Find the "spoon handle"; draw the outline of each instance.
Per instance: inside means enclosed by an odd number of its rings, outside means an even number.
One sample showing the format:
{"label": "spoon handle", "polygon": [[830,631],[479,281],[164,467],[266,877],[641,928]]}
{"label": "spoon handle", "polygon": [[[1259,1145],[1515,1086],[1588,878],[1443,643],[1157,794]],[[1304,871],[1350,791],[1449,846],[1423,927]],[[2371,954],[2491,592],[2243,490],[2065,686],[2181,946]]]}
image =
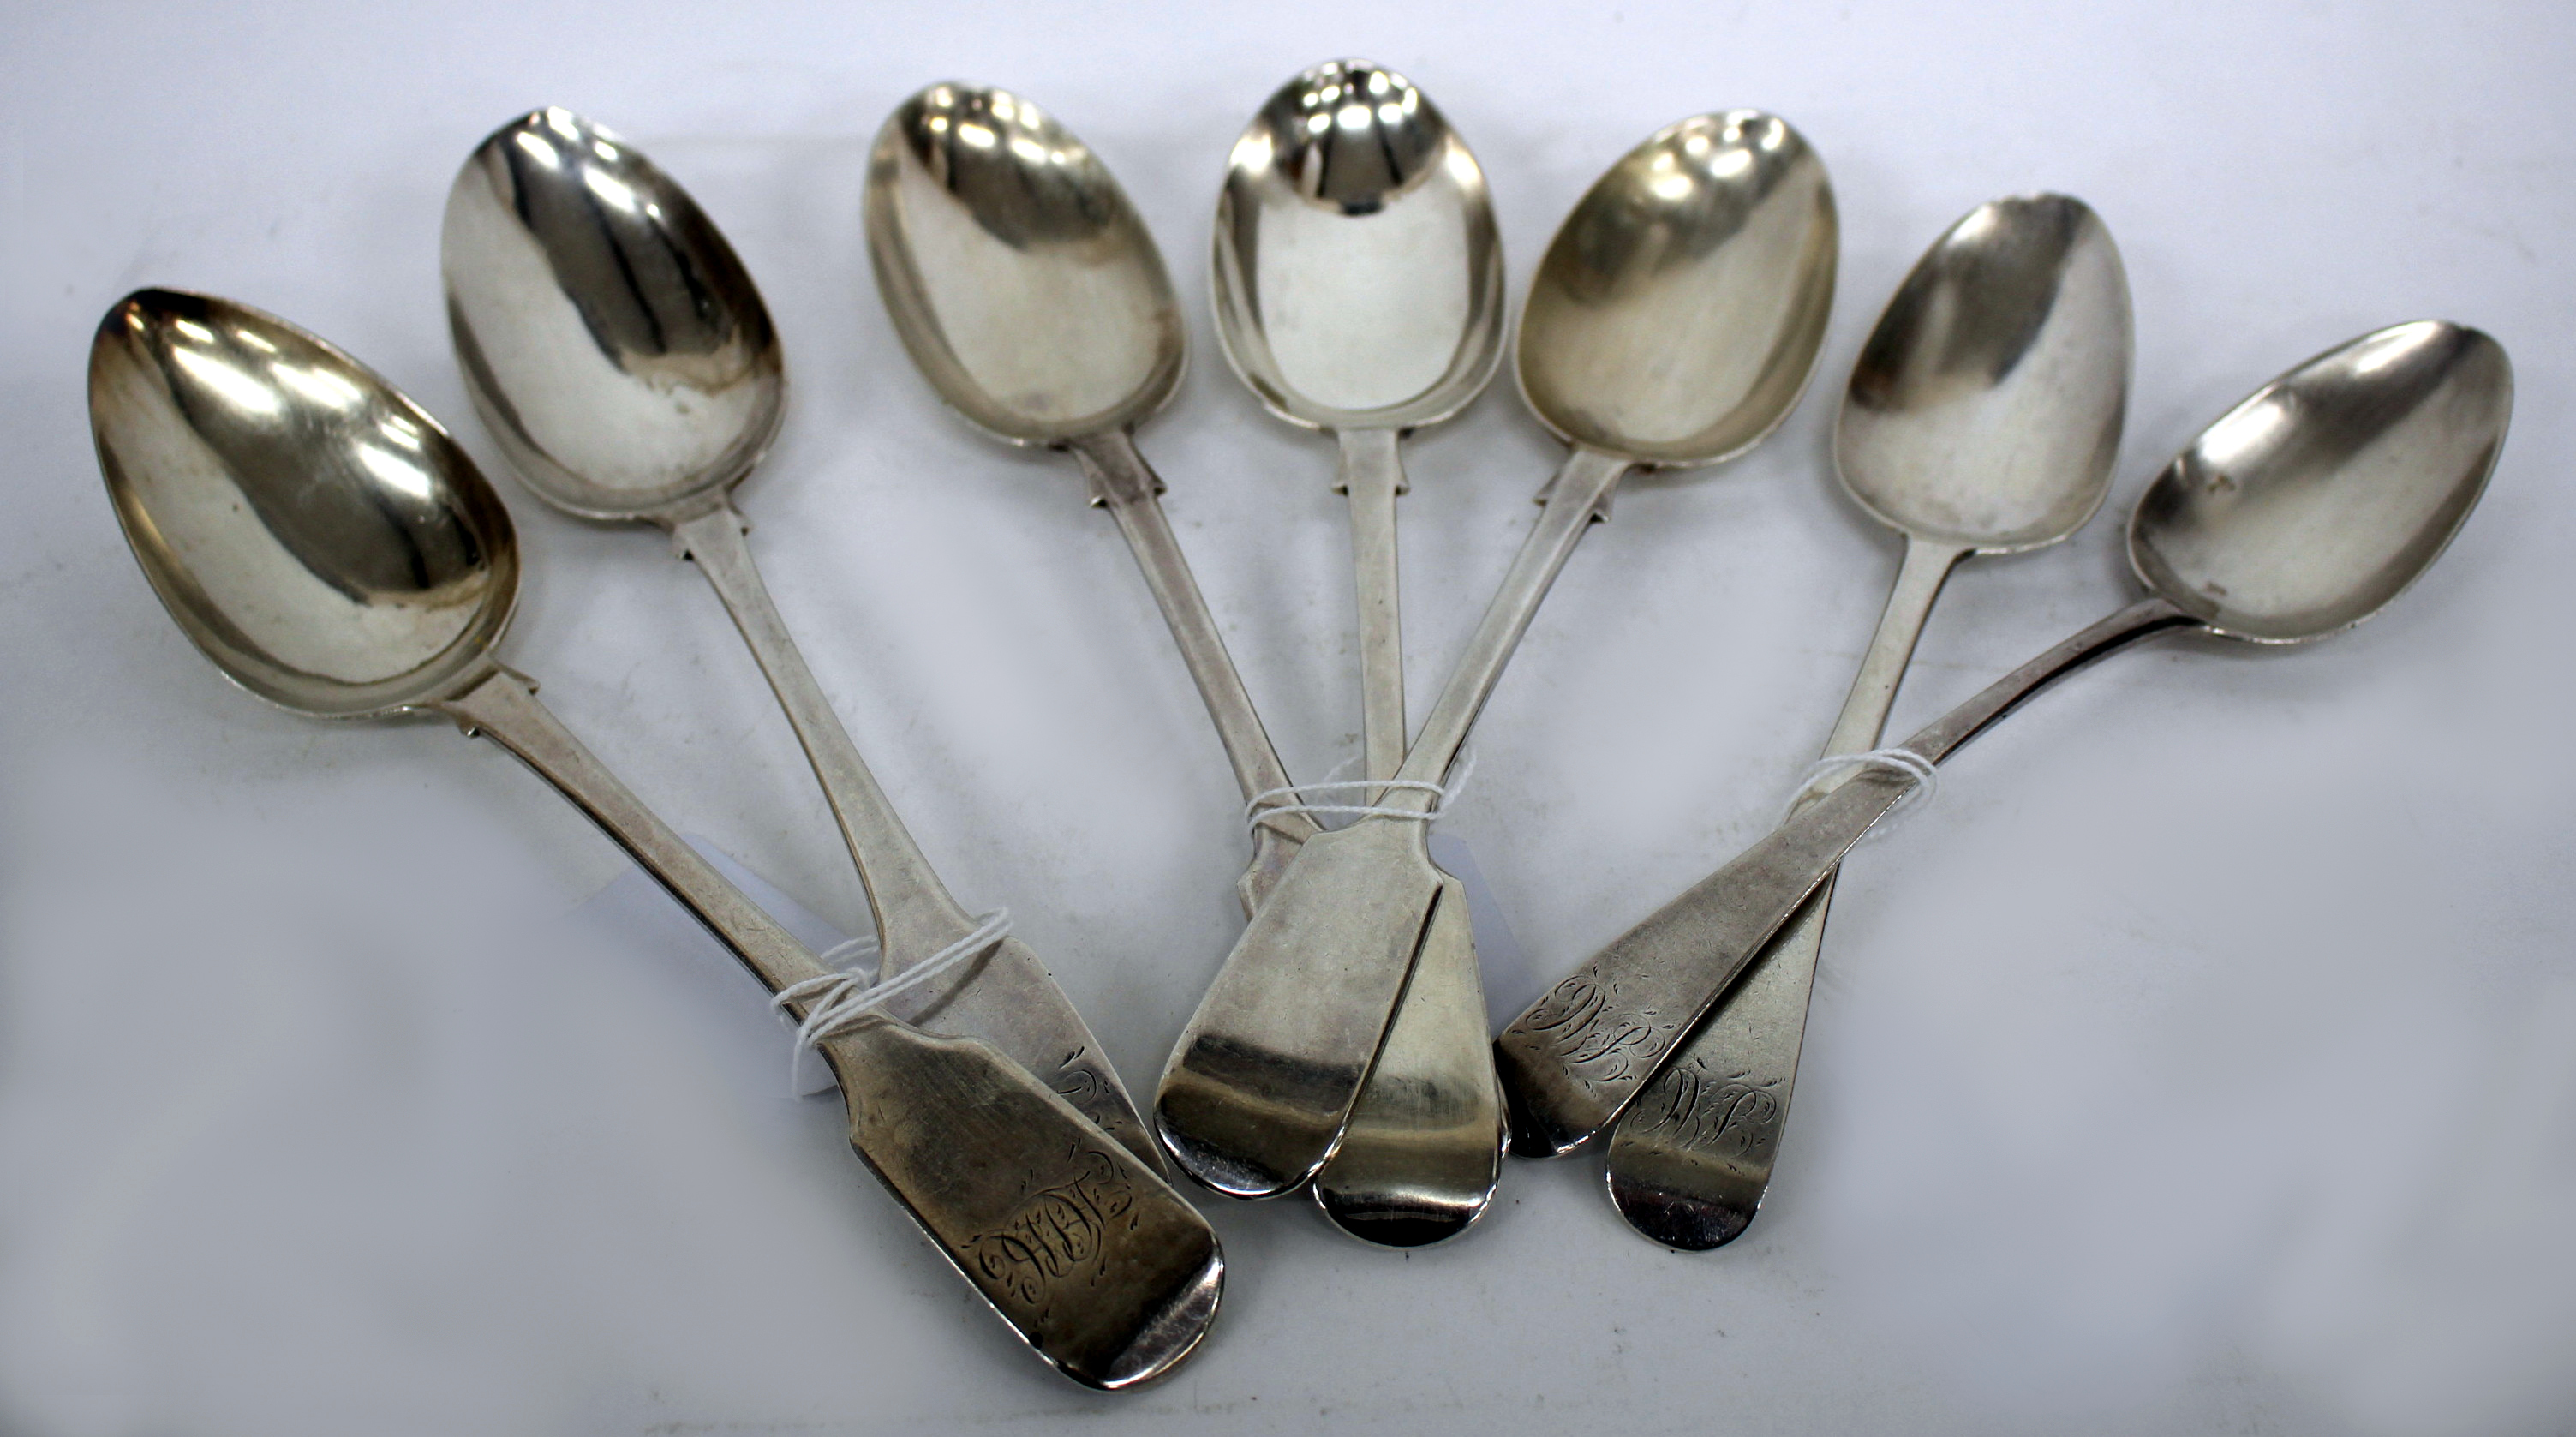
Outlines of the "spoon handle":
{"label": "spoon handle", "polygon": [[977,926],[949,894],[872,775],[786,627],[752,558],[741,516],[728,502],[673,526],[674,539],[710,582],[746,641],[787,716],[821,786],[861,876],[882,942],[881,977],[890,977],[965,937]]}
{"label": "spoon handle", "polygon": [[[1793,1087],[1813,980],[1833,887],[1829,876],[1724,994],[1721,1004],[1664,1067],[1631,1111],[1618,1122],[1608,1153],[1608,1185],[1614,1204],[1634,1229],[1668,1246],[1701,1251],[1735,1239],[1753,1219],[1770,1179]],[[1896,581],[1824,751],[1827,757],[1864,751],[1877,744],[1908,662],[1942,585],[1968,549],[1909,537]]]}
{"label": "spoon handle", "polygon": [[[1500,1174],[1505,1133],[1500,1089],[1492,1065],[1488,1017],[1463,885],[1443,873],[1415,963],[1337,1147],[1310,1187],[1329,1220],[1353,1235],[1384,1246],[1413,1247],[1446,1240],[1476,1220],[1489,1204]],[[1342,489],[1349,495],[1361,622],[1361,657],[1367,778],[1393,778],[1405,755],[1404,682],[1399,638],[1395,497],[1406,490],[1395,430],[1341,431]]]}
{"label": "spoon handle", "polygon": [[1399,432],[1391,429],[1339,430],[1340,470],[1338,488],[1348,496],[1358,603],[1365,774],[1370,779],[1391,779],[1400,767],[1408,744],[1401,640],[1395,499],[1408,490],[1399,452]]}
{"label": "spoon handle", "polygon": [[[1068,445],[1090,479],[1092,504],[1107,509],[1120,526],[1201,694],[1247,802],[1261,794],[1289,788],[1292,782],[1268,737],[1158,500],[1164,487],[1125,430],[1073,439]],[[1299,812],[1256,826],[1254,859],[1237,886],[1246,914],[1253,911],[1285,872],[1299,847],[1321,830],[1309,816]]]}
{"label": "spoon handle", "polygon": [[[1444,777],[1550,587],[1591,523],[1604,517],[1616,484],[1633,468],[1632,461],[1577,446],[1541,494],[1542,512],[1408,753],[1397,777],[1410,781],[1437,783]],[[1429,807],[1430,795],[1414,790],[1396,790],[1382,800],[1390,806]]]}
{"label": "spoon handle", "polygon": [[[1212,1316],[1222,1287],[1223,1263],[1213,1231],[1147,1162],[1026,1070],[980,1040],[928,1033],[880,1013],[818,1044],[840,1081],[853,1149],[953,1265],[1030,1345],[1072,1380],[1097,1388],[1126,1387],[1167,1370],[1194,1348]],[[772,992],[826,972],[811,955],[638,800],[539,702],[526,678],[498,667],[470,690],[436,705],[469,734],[490,737],[525,762],[592,818],[744,962]]]}
{"label": "spoon handle", "polygon": [[531,681],[497,665],[491,674],[464,692],[434,704],[470,736],[488,737],[523,761],[586,814],[746,965],[771,993],[827,973],[809,951],[703,858],[613,775],[536,697]]}
{"label": "spoon handle", "polygon": [[[1496,1041],[1497,1060],[1512,1107],[1514,1151],[1533,1156],[1561,1154],[1586,1141],[1621,1115],[1730,982],[1826,879],[1853,843],[1912,787],[1912,780],[1879,768],[1853,775],[1612,943],[1520,1015]],[[2090,626],[2016,670],[1905,741],[1902,746],[1937,764],[2056,680],[2132,642],[2202,622],[2164,600],[2149,598]]]}

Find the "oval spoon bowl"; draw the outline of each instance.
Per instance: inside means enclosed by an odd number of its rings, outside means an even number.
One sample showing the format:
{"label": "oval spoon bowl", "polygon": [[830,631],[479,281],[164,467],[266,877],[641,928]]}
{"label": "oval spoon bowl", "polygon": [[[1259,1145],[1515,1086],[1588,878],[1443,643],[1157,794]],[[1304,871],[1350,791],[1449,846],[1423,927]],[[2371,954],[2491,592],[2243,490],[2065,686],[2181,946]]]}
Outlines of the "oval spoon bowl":
{"label": "oval spoon bowl", "polygon": [[1414,429],[1449,418],[1481,392],[1501,360],[1505,303],[1499,237],[1482,169],[1437,108],[1410,80],[1364,60],[1341,60],[1308,69],[1273,95],[1235,143],[1218,203],[1212,257],[1216,326],[1221,347],[1234,370],[1276,415],[1320,429]]}
{"label": "oval spoon bowl", "polygon": [[2403,592],[2445,548],[2482,494],[2503,443],[2514,396],[2510,364],[2501,345],[2482,332],[2439,320],[2385,328],[2319,355],[2274,380],[2209,426],[2155,478],[2133,514],[2128,533],[2131,564],[2149,589],[2222,634],[2259,643],[2303,642],[2359,624]]}
{"label": "oval spoon bowl", "polygon": [[88,371],[92,424],[102,471],[129,545],[179,627],[228,676],[261,698],[314,717],[353,718],[395,713],[452,694],[483,673],[514,609],[520,564],[509,514],[444,428],[370,369],[292,324],[250,307],[210,296],[145,288],[112,307],[95,334]]}
{"label": "oval spoon bowl", "polygon": [[616,521],[657,515],[742,479],[768,451],[783,421],[786,383],[781,349],[769,315],[743,263],[685,190],[619,137],[565,110],[547,108],[503,127],[477,147],[452,185],[442,231],[442,267],[455,349],[476,408],[520,476],[548,504],[584,517]]}
{"label": "oval spoon bowl", "polygon": [[2132,316],[2124,267],[2106,226],[2082,200],[2045,193],[1988,202],[1959,220],[1920,259],[1892,298],[1856,362],[1835,432],[1836,463],[1848,492],[1881,523],[1924,539],[1985,553],[2013,552],[2054,543],[2087,523],[2106,497],[2125,415],[2132,356]]}
{"label": "oval spoon bowl", "polygon": [[871,152],[864,209],[872,266],[882,298],[907,351],[948,404],[981,429],[1015,444],[1046,446],[1138,423],[1168,403],[1182,374],[1186,344],[1178,305],[1158,250],[1120,185],[1086,145],[1032,103],[1005,90],[945,82],[927,87],[900,105],[882,128]]}
{"label": "oval spoon bowl", "polygon": [[1569,443],[1662,468],[1712,464],[1748,451],[1787,418],[1813,371],[1831,307],[1840,244],[1831,182],[1820,158],[1788,122],[1758,110],[1695,116],[1664,128],[1627,154],[1594,184],[1557,232],[1534,278],[1518,334],[1518,378],[1523,397],[1539,420]]}

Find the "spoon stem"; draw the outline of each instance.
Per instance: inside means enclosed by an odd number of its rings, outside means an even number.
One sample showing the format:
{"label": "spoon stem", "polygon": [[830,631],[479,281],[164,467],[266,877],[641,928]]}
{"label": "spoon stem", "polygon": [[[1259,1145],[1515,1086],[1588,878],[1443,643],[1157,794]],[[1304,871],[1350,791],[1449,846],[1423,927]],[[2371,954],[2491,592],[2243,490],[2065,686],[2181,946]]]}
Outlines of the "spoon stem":
{"label": "spoon stem", "polygon": [[1357,589],[1366,777],[1379,780],[1394,777],[1404,758],[1407,736],[1400,620],[1395,498],[1408,490],[1399,455],[1399,432],[1391,429],[1339,430],[1340,470],[1338,488],[1348,496]]}
{"label": "spoon stem", "polygon": [[[1068,444],[1090,480],[1092,504],[1107,509],[1120,527],[1196,683],[1247,803],[1262,793],[1290,788],[1292,782],[1272,745],[1158,500],[1164,488],[1125,430],[1118,430],[1076,438]],[[1310,816],[1299,813],[1260,823],[1255,829],[1255,857],[1237,887],[1247,915],[1276,884],[1302,844],[1321,830]]]}
{"label": "spoon stem", "polygon": [[1824,757],[1863,752],[1877,745],[1906,669],[1932,609],[1950,574],[1970,549],[1909,537],[1900,567],[1871,640],[1825,746]]}
{"label": "spoon stem", "polygon": [[[1913,786],[1910,779],[1880,768],[1857,772],[1615,941],[1520,1015],[1496,1042],[1497,1061],[1512,1101],[1515,1151],[1533,1155],[1563,1154],[1618,1119],[1731,981],[1830,875],[1851,846]],[[2016,670],[1905,741],[1902,746],[1936,764],[2058,679],[2142,638],[2203,623],[2163,599],[2147,599],[2095,623]]]}
{"label": "spoon stem", "polygon": [[787,629],[753,560],[740,514],[726,501],[710,511],[672,524],[676,541],[716,590],[780,702],[813,769],[859,871],[882,944],[881,977],[890,977],[965,937],[976,925],[948,893],[871,773]]}
{"label": "spoon stem", "polygon": [[[1224,1269],[1213,1232],[1143,1159],[1103,1132],[1095,1120],[982,1040],[928,1033],[880,1012],[818,1043],[841,1086],[853,1149],[952,1264],[1040,1354],[1077,1382],[1104,1389],[1130,1385],[1167,1369],[1193,1349],[1215,1308]],[[774,991],[827,972],[808,952],[643,805],[538,702],[526,678],[499,667],[465,693],[436,704],[466,731],[499,741],[587,813]]]}
{"label": "spoon stem", "polygon": [[[1726,991],[1721,1004],[1663,1067],[1632,1112],[1620,1120],[1608,1154],[1608,1187],[1623,1217],[1646,1236],[1671,1246],[1700,1251],[1731,1241],[1749,1226],[1770,1180],[1790,1100],[1833,884],[1830,875]],[[1909,537],[1894,585],[1825,748],[1827,758],[1875,747],[1908,662],[1942,586],[1968,548]]]}
{"label": "spoon stem", "polygon": [[431,705],[455,720],[466,735],[488,737],[524,762],[587,815],[747,966],[771,993],[827,973],[811,953],[703,858],[613,775],[536,697],[531,681],[497,664],[490,674],[460,694]]}
{"label": "spoon stem", "polygon": [[[1406,756],[1397,777],[1410,781],[1437,783],[1444,777],[1549,589],[1583,535],[1595,521],[1604,518],[1616,486],[1634,465],[1628,460],[1578,445],[1540,495],[1542,512]],[[1394,790],[1382,800],[1389,806],[1430,807],[1431,796],[1416,790]]]}

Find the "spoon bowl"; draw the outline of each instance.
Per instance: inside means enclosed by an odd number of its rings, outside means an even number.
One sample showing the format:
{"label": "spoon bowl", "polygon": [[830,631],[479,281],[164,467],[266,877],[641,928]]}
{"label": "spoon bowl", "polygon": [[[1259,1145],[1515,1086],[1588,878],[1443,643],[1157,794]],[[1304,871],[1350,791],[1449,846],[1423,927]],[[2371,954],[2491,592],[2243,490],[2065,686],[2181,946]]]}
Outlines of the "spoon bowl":
{"label": "spoon bowl", "polygon": [[[2365,620],[2401,592],[2442,552],[2483,491],[2505,440],[2513,395],[2510,366],[2501,347],[2483,332],[2429,320],[2376,331],[2321,354],[2270,382],[2203,431],[2148,487],[2130,521],[2131,561],[2154,594],[2084,628],[1904,740],[1902,750],[1937,765],[2064,676],[2152,636],[2197,630],[2269,646],[2313,639]],[[1617,1119],[1661,1068],[1669,1049],[1830,877],[1853,843],[1920,781],[1911,773],[1863,767],[1798,811],[1732,861],[1629,930],[1521,1014],[1497,1041],[1516,1126],[1536,1151],[1566,1151]]]}
{"label": "spoon bowl", "polygon": [[478,412],[523,480],[543,501],[579,516],[605,520],[662,518],[698,505],[747,476],[773,443],[784,417],[785,371],[778,336],[745,266],[687,192],[618,136],[563,109],[545,109],[500,128],[477,148],[452,185],[442,233],[442,262],[454,344]]}
{"label": "spoon bowl", "polygon": [[1517,378],[1530,411],[1566,442],[1646,466],[1687,467],[1716,463],[1751,449],[1787,418],[1812,373],[1831,307],[1840,239],[1832,188],[1823,162],[1788,122],[1758,110],[1695,116],[1662,129],[1627,154],[1595,183],[1558,231],[1534,278],[1520,325]]}
{"label": "spoon bowl", "polygon": [[1034,104],[1005,90],[952,83],[932,85],[901,104],[883,126],[871,152],[864,211],[872,265],[894,327],[913,360],[949,405],[978,427],[1011,443],[1047,447],[1140,423],[1170,401],[1182,373],[1186,340],[1177,301],[1156,247],[1121,186],[1087,146]]}
{"label": "spoon bowl", "polygon": [[[172,616],[220,668],[253,691],[294,710],[334,718],[435,710],[510,750],[598,823],[802,1018],[812,1011],[799,987],[834,975],[617,781],[491,653],[511,612],[519,567],[510,519],[474,465],[431,418],[364,365],[281,319],[211,297],[145,289],[112,308],[94,339],[90,371],[92,415],[103,473],[130,543]],[[1220,1300],[1224,1267],[1214,1234],[1143,1156],[1120,1143],[1024,1066],[980,1040],[929,1033],[878,1010],[817,1041],[841,1084],[854,1150],[947,1258],[1031,1347],[1074,1381],[1104,1389],[1134,1386],[1167,1372],[1196,1348]]]}
{"label": "spoon bowl", "polygon": [[2065,195],[2048,194],[1989,201],[1961,219],[1919,260],[1887,306],[1855,366],[1836,428],[1836,464],[1848,492],[1879,521],[1925,541],[1983,553],[2013,552],[2048,545],[2083,527],[2106,497],[2125,414],[2132,351],[2130,306],[2124,270],[2107,228],[2086,204]]}
{"label": "spoon bowl", "polygon": [[[1847,386],[1837,429],[1837,466],[1846,490],[1874,517],[1905,534],[1904,559],[1857,675],[1824,748],[1828,757],[1875,748],[1921,631],[1948,576],[1966,555],[2032,548],[2061,539],[2086,523],[2107,494],[2125,411],[2132,350],[2131,313],[2123,267],[2107,229],[2083,202],[2060,194],[1990,201],[1953,224],[1913,267],[1873,329]],[[1607,1145],[1607,1189],[1625,1221],[1644,1236],[1680,1250],[1709,1250],[1742,1236],[1763,1202],[1787,1119],[1833,885],[1830,878],[1727,991],[1721,1007],[1677,1045]],[[1535,1128],[1521,1138],[1538,1155],[1550,1155],[1568,1134]]]}
{"label": "spoon bowl", "polygon": [[1505,304],[1499,236],[1482,170],[1435,105],[1405,77],[1365,61],[1342,60],[1313,67],[1277,91],[1243,132],[1231,154],[1217,209],[1212,261],[1217,334],[1231,366],[1271,411],[1288,421],[1321,430],[1414,429],[1448,419],[1481,392],[1501,359]]}
{"label": "spoon bowl", "polygon": [[348,355],[278,317],[216,297],[145,288],[112,307],[95,334],[88,373],[93,432],[111,499],[135,555],[178,625],[222,671],[252,693],[293,711],[329,718],[373,717],[417,709],[471,687],[485,673],[514,608],[520,567],[513,526],[497,495],[437,421]]}
{"label": "spoon bowl", "polygon": [[[503,127],[474,151],[451,188],[442,248],[455,345],[478,406],[532,489],[548,501],[585,517],[659,522],[717,589],[798,736],[862,880],[880,950],[879,978],[893,979],[980,928],[948,891],[872,774],[797,645],[760,574],[729,492],[770,445],[782,418],[785,387],[782,351],[752,277],[687,192],[632,146],[562,109],[547,109]],[[1095,1037],[1033,952],[1006,936],[974,970],[892,1012],[990,1044],[1062,1093],[1150,1165],[1160,1159]]]}
{"label": "spoon bowl", "polygon": [[2216,633],[2266,645],[2307,641],[2358,624],[2399,595],[2442,552],[2482,493],[2503,441],[2512,402],[2511,368],[2502,347],[2485,333],[2446,322],[2422,321],[2387,328],[2322,354],[2274,380],[2209,426],[2154,479],[2133,514],[2127,535],[2131,564],[2144,585]]}
{"label": "spoon bowl", "polygon": [[[1420,811],[1448,771],[1553,582],[1632,467],[1714,463],[1751,447],[1783,422],[1812,373],[1831,299],[1839,236],[1824,164],[1784,120],[1741,110],[1668,125],[1613,165],[1557,231],[1519,327],[1523,397],[1574,450],[1541,494],[1542,512],[1405,756],[1382,806]],[[1430,861],[1421,826],[1405,817],[1375,816],[1308,841],[1231,952],[1166,1064],[1154,1115],[1167,1149],[1200,1182],[1240,1197],[1272,1197],[1308,1181],[1335,1155],[1438,917],[1442,875]]]}

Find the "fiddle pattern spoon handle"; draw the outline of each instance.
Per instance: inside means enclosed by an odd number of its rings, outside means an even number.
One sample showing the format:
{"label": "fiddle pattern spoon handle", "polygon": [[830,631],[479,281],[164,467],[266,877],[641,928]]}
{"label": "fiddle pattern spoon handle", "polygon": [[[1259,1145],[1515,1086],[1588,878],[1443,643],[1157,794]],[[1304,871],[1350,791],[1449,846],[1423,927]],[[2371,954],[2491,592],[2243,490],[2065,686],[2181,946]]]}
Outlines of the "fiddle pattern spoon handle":
{"label": "fiddle pattern spoon handle", "polygon": [[462,692],[430,705],[455,720],[466,735],[490,738],[524,762],[590,818],[743,962],[771,993],[829,973],[810,952],[695,851],[609,771],[536,697],[531,681],[497,664],[489,676]]}
{"label": "fiddle pattern spoon handle", "polygon": [[[1521,1014],[1496,1041],[1496,1058],[1511,1102],[1514,1151],[1535,1155],[1561,1154],[1588,1140],[1623,1114],[1725,988],[1828,877],[1854,842],[1912,787],[1912,779],[1875,769],[1860,771],[1616,940]],[[2206,624],[2160,597],[2141,601],[2088,627],[2016,670],[1905,741],[1902,746],[1936,764],[2052,683],[2103,656],[2154,634]]]}
{"label": "fiddle pattern spoon handle", "polygon": [[[1635,465],[1631,460],[1578,446],[1541,493],[1542,513],[1485,612],[1467,648],[1409,750],[1398,778],[1436,784],[1444,778],[1549,589],[1590,525],[1604,516],[1616,485]],[[1418,790],[1395,790],[1384,797],[1386,805],[1427,808],[1432,799]]]}
{"label": "fiddle pattern spoon handle", "polygon": [[[1090,481],[1092,503],[1108,510],[1120,526],[1210,714],[1246,801],[1291,787],[1291,781],[1268,736],[1158,499],[1164,486],[1124,430],[1080,437],[1067,443]],[[1237,886],[1246,913],[1253,911],[1285,872],[1297,849],[1320,830],[1310,816],[1298,812],[1265,821],[1254,827],[1255,856]]]}
{"label": "fiddle pattern spoon handle", "polygon": [[[1489,1021],[1463,884],[1444,873],[1408,980],[1337,1148],[1312,1181],[1314,1197],[1331,1222],[1366,1241],[1399,1248],[1425,1245],[1455,1236],[1484,1213],[1499,1178],[1504,1135],[1500,1089],[1492,1068]],[[1342,487],[1349,496],[1359,600],[1366,777],[1392,779],[1405,757],[1405,702],[1399,626],[1395,497],[1405,491],[1396,430],[1341,431]]]}
{"label": "fiddle pattern spoon handle", "polygon": [[[1830,875],[1725,994],[1720,1006],[1689,1039],[1615,1128],[1608,1154],[1608,1184],[1614,1203],[1633,1228],[1665,1245],[1699,1251],[1729,1242],[1750,1224],[1770,1180],[1793,1089],[1814,975],[1833,888]],[[1826,757],[1866,751],[1877,744],[1903,675],[1935,600],[1966,548],[1910,538],[1882,615],[1826,745]]]}
{"label": "fiddle pattern spoon handle", "polygon": [[[720,502],[713,510],[672,525],[676,540],[712,583],[754,654],[803,746],[860,872],[882,940],[877,980],[889,979],[968,937],[979,925],[955,903],[872,776],[775,609],[750,553],[742,519],[729,503]],[[892,1015],[939,1030],[976,1036],[1015,1061],[1159,1174],[1161,1157],[1102,1046],[1034,952],[1018,938],[1005,936],[956,980],[932,985],[890,1007]]]}
{"label": "fiddle pattern spoon handle", "polygon": [[1395,499],[1408,490],[1399,453],[1399,432],[1392,429],[1339,430],[1340,475],[1338,487],[1348,497],[1357,590],[1365,775],[1372,779],[1391,779],[1401,766],[1407,745]]}
{"label": "fiddle pattern spoon handle", "polygon": [[[841,1084],[853,1148],[959,1271],[1030,1345],[1070,1378],[1087,1386],[1114,1390],[1160,1375],[1196,1347],[1220,1297],[1224,1268],[1213,1232],[1144,1159],[982,1040],[929,1034],[882,1014],[871,1014],[818,1044]],[[527,679],[497,666],[491,675],[459,695],[433,704],[469,733],[496,740],[569,798],[719,937],[774,992],[827,970],[635,797],[537,700]]]}
{"label": "fiddle pattern spoon handle", "polygon": [[976,925],[948,893],[869,770],[778,613],[746,542],[744,521],[730,503],[720,501],[706,513],[672,524],[675,540],[715,589],[777,696],[818,779],[861,876],[882,942],[885,978],[965,937]]}

